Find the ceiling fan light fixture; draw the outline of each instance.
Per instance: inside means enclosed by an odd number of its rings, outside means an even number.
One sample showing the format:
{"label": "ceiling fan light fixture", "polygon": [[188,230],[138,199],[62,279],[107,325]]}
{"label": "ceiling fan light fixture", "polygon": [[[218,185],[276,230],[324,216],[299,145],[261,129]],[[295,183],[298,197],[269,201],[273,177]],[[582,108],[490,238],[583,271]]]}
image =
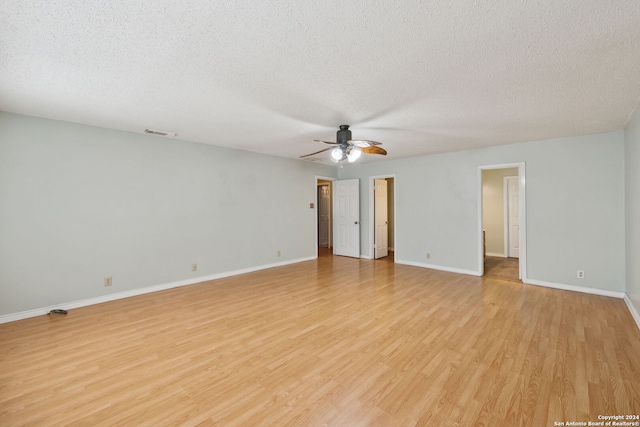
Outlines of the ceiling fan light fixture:
{"label": "ceiling fan light fixture", "polygon": [[334,148],[331,152],[331,159],[335,162],[337,163],[338,162],[343,158],[343,153],[341,149],[339,148]]}
{"label": "ceiling fan light fixture", "polygon": [[361,155],[361,151],[355,147],[353,147],[347,156],[349,162],[355,162]]}
{"label": "ceiling fan light fixture", "polygon": [[336,142],[332,142],[315,139],[314,141],[330,145],[330,147],[325,148],[316,152],[300,156],[301,159],[305,159],[311,156],[329,151],[331,160],[335,163],[339,163],[347,159],[349,163],[357,161],[363,153],[370,154],[386,155],[387,151],[379,147],[382,143],[368,140],[353,140],[352,135],[348,125],[340,125],[340,129],[336,135]]}

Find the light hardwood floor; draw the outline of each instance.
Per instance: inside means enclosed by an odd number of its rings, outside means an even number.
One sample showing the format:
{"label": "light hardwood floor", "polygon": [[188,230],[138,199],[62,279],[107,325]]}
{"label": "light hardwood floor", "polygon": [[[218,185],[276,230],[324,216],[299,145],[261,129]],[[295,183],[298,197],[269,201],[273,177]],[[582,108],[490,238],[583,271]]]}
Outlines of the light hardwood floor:
{"label": "light hardwood floor", "polygon": [[519,259],[515,258],[509,258],[486,256],[484,260],[484,276],[488,278],[496,278],[506,280],[519,281]]}
{"label": "light hardwood floor", "polygon": [[385,262],[328,256],[312,261],[72,310],[65,316],[46,316],[0,325],[0,425],[148,426],[187,425],[253,426],[258,425],[291,426],[553,426],[556,421],[598,421],[598,415],[640,414],[640,333],[622,300],[418,268]]}

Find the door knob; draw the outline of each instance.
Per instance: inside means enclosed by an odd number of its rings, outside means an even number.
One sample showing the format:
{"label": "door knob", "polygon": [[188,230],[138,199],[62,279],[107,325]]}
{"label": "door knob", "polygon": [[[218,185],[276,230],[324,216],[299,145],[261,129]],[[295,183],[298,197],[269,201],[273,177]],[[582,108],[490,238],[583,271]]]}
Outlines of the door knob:
{"label": "door knob", "polygon": [[357,225],[358,223],[358,221],[356,221],[353,223]]}

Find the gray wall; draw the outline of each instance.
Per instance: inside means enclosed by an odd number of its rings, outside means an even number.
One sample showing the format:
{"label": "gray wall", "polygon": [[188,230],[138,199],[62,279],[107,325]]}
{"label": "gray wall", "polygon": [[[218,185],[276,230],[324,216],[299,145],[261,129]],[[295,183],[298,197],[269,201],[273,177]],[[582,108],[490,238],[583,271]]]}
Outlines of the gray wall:
{"label": "gray wall", "polygon": [[625,182],[626,232],[626,292],[637,313],[640,313],[640,107],[635,112],[625,131]]}
{"label": "gray wall", "polygon": [[[336,176],[336,168],[206,145],[30,117],[0,112],[0,315],[13,313],[198,277],[315,256],[316,227],[315,212],[308,205],[315,200],[315,175]],[[113,287],[103,287],[104,276],[113,276]],[[198,272],[191,272],[192,263],[198,263]]]}
{"label": "gray wall", "polygon": [[[370,255],[369,214],[369,176],[396,174],[396,260],[406,262],[428,264],[470,272],[479,272],[478,240],[479,166],[526,162],[527,278],[531,280],[619,292],[625,291],[624,168],[624,131],[514,144],[476,150],[346,166],[340,172],[340,179],[361,178],[361,242],[363,255]],[[577,269],[585,270],[585,279],[576,279]],[[426,252],[431,253],[431,260],[426,260]]]}
{"label": "gray wall", "polygon": [[[640,131],[638,111],[626,131],[508,145],[477,150],[372,163],[346,165],[343,169],[175,140],[35,118],[0,112],[0,315],[8,314],[183,280],[315,256],[315,212],[308,207],[315,199],[315,175],[361,179],[362,254],[370,257],[369,177],[395,174],[396,258],[401,261],[434,265],[471,272],[478,272],[478,218],[479,166],[526,162],[528,279],[621,292],[625,291],[625,180],[626,176],[626,290],[637,310],[640,306],[639,233],[640,197]],[[104,276],[113,276],[113,287],[103,287]],[[577,268],[587,271],[585,279],[576,279]],[[199,263],[199,272],[191,272],[191,263]]]}

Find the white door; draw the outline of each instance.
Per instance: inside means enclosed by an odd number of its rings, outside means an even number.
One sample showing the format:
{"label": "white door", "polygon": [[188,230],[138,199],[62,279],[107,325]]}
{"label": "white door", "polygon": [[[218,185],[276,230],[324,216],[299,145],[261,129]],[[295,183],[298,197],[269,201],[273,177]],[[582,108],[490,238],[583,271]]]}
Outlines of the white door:
{"label": "white door", "polygon": [[333,181],[334,201],[334,254],[359,258],[360,256],[360,229],[359,206],[359,179]]}
{"label": "white door", "polygon": [[329,230],[330,224],[330,202],[329,185],[318,185],[318,242],[319,246],[330,246],[329,236],[330,236]]}
{"label": "white door", "polygon": [[388,212],[387,189],[387,181],[384,179],[374,179],[374,193],[375,197],[374,212],[375,212],[374,217],[375,224],[374,225],[375,234],[374,239],[374,258],[376,259],[388,256]]}
{"label": "white door", "polygon": [[519,219],[520,215],[519,210],[519,181],[518,177],[505,177],[506,196],[507,206],[506,205],[507,213],[507,230],[508,236],[507,240],[508,244],[507,257],[519,258],[519,234],[519,226],[520,228]]}

